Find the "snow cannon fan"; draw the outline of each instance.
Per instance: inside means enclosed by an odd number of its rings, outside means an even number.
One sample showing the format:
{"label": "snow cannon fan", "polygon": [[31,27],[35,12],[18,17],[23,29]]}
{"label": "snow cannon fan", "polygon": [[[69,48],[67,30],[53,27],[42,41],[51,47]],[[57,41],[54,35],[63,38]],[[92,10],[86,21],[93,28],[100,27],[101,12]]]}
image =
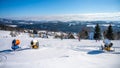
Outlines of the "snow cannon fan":
{"label": "snow cannon fan", "polygon": [[16,39],[15,38],[12,42],[12,47],[10,47],[14,50],[18,49],[20,47],[18,45],[20,44],[20,40]]}
{"label": "snow cannon fan", "polygon": [[31,43],[31,47],[34,49],[38,49],[39,45],[39,44],[38,40],[32,40]]}
{"label": "snow cannon fan", "polygon": [[20,44],[20,40],[17,39],[16,41],[16,45],[19,45]]}

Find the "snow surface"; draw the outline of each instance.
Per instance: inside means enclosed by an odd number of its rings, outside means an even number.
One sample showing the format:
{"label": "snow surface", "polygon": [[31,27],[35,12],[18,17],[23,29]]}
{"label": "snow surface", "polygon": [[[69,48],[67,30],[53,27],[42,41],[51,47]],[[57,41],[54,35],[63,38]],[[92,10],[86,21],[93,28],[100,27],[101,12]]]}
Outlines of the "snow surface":
{"label": "snow surface", "polygon": [[17,27],[17,25],[6,25],[12,27]]}
{"label": "snow surface", "polygon": [[[0,31],[0,68],[119,68],[120,66],[120,40],[118,40],[112,41],[114,45],[113,47],[114,47],[116,52],[114,53],[100,51],[99,49],[102,42],[103,41],[99,41],[97,42],[94,40],[81,40],[80,42],[76,39],[66,39],[60,40],[62,39],[57,39],[49,38],[51,39],[35,38],[30,38],[27,33],[22,33],[17,37],[12,37],[9,35],[10,31]],[[13,39],[20,39],[21,41],[20,47],[24,50],[16,51],[11,51],[11,43]],[[30,49],[30,41],[34,39],[36,39],[39,41],[40,47],[39,49]]]}

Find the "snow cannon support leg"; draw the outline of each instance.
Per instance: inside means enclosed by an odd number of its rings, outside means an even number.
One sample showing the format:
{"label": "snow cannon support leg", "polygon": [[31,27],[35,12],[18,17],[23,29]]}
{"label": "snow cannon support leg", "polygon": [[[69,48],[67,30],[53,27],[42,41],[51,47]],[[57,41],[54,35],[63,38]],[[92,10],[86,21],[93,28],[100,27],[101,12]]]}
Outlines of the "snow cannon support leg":
{"label": "snow cannon support leg", "polygon": [[112,49],[109,47],[105,47],[105,50],[110,51]]}
{"label": "snow cannon support leg", "polygon": [[33,50],[34,49],[38,49],[38,46],[36,45],[32,45]]}
{"label": "snow cannon support leg", "polygon": [[19,48],[21,47],[17,46],[13,46],[11,47],[14,51]]}

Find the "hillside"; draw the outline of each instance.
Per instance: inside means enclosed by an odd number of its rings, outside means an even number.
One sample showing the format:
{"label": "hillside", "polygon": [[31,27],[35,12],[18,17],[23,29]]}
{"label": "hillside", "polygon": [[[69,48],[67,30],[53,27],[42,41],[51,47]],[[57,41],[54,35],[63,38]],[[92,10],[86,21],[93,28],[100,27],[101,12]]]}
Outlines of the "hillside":
{"label": "hillside", "polygon": [[[109,68],[119,68],[120,66],[120,58],[119,60],[120,54],[120,48],[119,43],[120,45],[120,40],[116,40],[112,41],[114,45],[113,48],[115,48],[115,52],[106,52],[99,50],[99,49],[101,45],[102,41],[95,42],[97,41],[93,40],[83,40],[83,38],[80,42],[76,39],[62,39],[64,40],[50,38],[46,39],[42,38],[32,38],[26,33],[22,33],[18,36],[16,37],[12,37],[8,34],[11,32],[7,31],[0,31],[0,64],[0,68],[89,68],[87,67],[94,68],[104,68],[102,67]],[[20,42],[20,47],[23,49],[19,51],[11,51],[11,43],[13,39],[20,39],[21,43]],[[39,42],[40,48],[38,49],[31,49],[30,46],[30,41],[34,39],[37,39]]]}

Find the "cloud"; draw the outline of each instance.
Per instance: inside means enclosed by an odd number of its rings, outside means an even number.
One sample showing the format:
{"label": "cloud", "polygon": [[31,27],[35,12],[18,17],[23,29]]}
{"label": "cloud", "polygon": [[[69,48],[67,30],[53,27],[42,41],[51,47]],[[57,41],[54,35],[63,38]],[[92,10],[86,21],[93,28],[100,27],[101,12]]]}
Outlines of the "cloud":
{"label": "cloud", "polygon": [[67,14],[59,15],[45,16],[29,17],[11,17],[11,19],[15,19],[19,20],[17,19],[22,20],[27,20],[40,21],[120,21],[120,12],[116,12],[118,13],[93,13],[89,14],[91,13],[87,14]]}

